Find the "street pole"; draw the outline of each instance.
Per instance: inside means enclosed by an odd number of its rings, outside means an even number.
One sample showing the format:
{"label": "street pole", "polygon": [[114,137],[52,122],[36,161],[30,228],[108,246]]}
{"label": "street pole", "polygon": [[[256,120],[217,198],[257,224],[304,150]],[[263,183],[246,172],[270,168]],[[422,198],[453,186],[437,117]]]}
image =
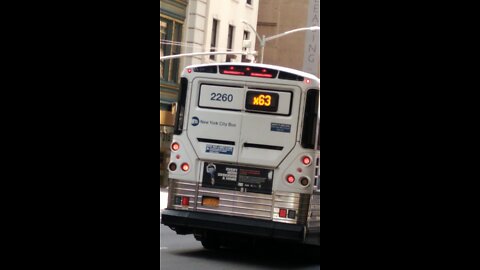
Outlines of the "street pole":
{"label": "street pole", "polygon": [[262,35],[261,50],[261,63],[263,63],[264,55],[264,50],[266,41],[265,36],[266,35]]}
{"label": "street pole", "polygon": [[261,52],[261,56],[260,60],[262,60],[259,62],[263,63],[263,59],[265,43],[265,36],[264,34],[261,38],[260,35],[256,32],[255,28],[246,21],[244,20],[242,20],[242,24],[243,23],[250,27],[256,35],[256,36],[260,43]]}
{"label": "street pole", "polygon": [[256,31],[252,25],[251,25],[247,22],[243,20],[242,23],[246,24],[248,26],[253,30],[257,37],[260,43],[261,53],[260,62],[263,63],[264,55],[264,49],[267,41],[269,41],[290,34],[301,31],[313,31],[320,30],[320,26],[307,27],[295,29],[279,34],[269,37],[265,37],[265,35],[260,36]]}

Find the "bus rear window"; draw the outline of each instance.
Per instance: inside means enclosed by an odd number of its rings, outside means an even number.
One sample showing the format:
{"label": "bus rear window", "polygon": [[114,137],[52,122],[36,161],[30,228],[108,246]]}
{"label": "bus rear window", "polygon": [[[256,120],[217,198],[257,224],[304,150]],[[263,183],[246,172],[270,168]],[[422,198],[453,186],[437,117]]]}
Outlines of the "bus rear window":
{"label": "bus rear window", "polygon": [[319,98],[318,93],[320,92],[316,89],[309,89],[306,96],[305,110],[303,124],[302,140],[301,143],[304,148],[314,149],[315,145],[315,140],[317,139],[315,135],[317,128],[318,123],[319,125],[318,118],[318,114]]}

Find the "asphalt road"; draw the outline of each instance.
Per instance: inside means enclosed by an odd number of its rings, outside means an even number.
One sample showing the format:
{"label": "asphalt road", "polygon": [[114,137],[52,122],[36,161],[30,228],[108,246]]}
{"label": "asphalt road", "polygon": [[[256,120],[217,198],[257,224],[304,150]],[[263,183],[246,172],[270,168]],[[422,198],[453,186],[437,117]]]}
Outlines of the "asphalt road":
{"label": "asphalt road", "polygon": [[308,249],[290,245],[280,244],[271,245],[265,242],[260,246],[237,246],[213,251],[204,249],[199,241],[196,241],[192,235],[178,235],[168,227],[160,224],[160,270],[188,270],[193,269],[204,270],[202,269],[212,270],[229,269],[227,270],[248,269],[320,269],[320,253],[319,248],[310,248]]}

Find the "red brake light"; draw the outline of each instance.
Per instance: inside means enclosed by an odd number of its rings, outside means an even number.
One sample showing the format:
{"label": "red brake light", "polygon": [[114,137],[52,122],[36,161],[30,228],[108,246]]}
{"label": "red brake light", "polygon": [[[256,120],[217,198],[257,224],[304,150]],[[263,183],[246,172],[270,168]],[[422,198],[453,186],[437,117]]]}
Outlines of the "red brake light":
{"label": "red brake light", "polygon": [[287,210],[282,208],[282,209],[279,210],[279,216],[283,218],[286,218],[287,212]]}
{"label": "red brake light", "polygon": [[176,151],[179,150],[180,146],[178,143],[174,142],[175,143],[172,143],[171,147],[172,151]]}
{"label": "red brake light", "polygon": [[260,77],[271,78],[273,77],[272,74],[270,74],[256,73],[252,72],[250,75],[250,76],[255,77]]}
{"label": "red brake light", "polygon": [[287,180],[288,183],[293,183],[295,181],[295,177],[292,175],[288,175],[286,180]]}
{"label": "red brake light", "polygon": [[189,164],[188,163],[184,163],[181,165],[181,169],[186,172],[187,171],[189,170]]}
{"label": "red brake light", "polygon": [[311,158],[307,156],[304,156],[302,159],[303,164],[305,165],[309,165],[311,162]]}
{"label": "red brake light", "polygon": [[220,74],[230,75],[243,76],[259,77],[264,78],[276,78],[279,71],[277,70],[257,67],[245,66],[225,65],[221,65],[220,67],[219,65],[219,70]]}
{"label": "red brake light", "polygon": [[304,81],[306,84],[310,84],[311,80],[306,78]]}
{"label": "red brake light", "polygon": [[187,72],[190,73],[192,72],[192,69],[188,68],[190,69],[187,69]]}
{"label": "red brake light", "polygon": [[182,197],[181,205],[182,204],[184,206],[188,206],[189,204],[189,197]]}
{"label": "red brake light", "polygon": [[245,75],[245,73],[240,71],[230,71],[226,70],[222,73],[224,74],[235,75]]}

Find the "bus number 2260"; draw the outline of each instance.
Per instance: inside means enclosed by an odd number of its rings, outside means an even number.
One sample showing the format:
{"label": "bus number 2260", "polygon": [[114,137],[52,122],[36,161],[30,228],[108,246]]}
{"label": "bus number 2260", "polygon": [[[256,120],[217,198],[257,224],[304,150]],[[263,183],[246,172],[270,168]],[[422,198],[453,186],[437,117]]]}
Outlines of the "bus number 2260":
{"label": "bus number 2260", "polygon": [[211,92],[211,96],[210,100],[216,101],[231,102],[233,101],[233,95],[231,94],[225,94],[217,93],[213,92],[212,94]]}

